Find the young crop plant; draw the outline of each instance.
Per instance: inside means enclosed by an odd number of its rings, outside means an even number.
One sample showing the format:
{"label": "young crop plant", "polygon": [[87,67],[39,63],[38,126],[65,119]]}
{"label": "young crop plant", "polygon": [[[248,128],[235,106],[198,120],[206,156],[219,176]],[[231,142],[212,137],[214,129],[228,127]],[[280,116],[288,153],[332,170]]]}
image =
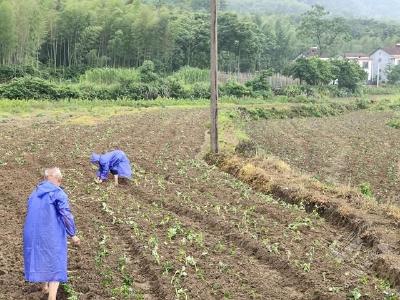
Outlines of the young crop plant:
{"label": "young crop plant", "polygon": [[153,236],[152,235],[149,239],[148,244],[150,247],[152,255],[157,263],[159,266],[160,264],[160,257],[158,251],[159,244],[158,241],[157,237]]}
{"label": "young crop plant", "polygon": [[167,235],[168,239],[171,241],[176,238],[177,235],[183,233],[183,230],[181,224],[177,223],[174,224],[174,225],[168,228]]}
{"label": "young crop plant", "polygon": [[225,244],[220,241],[218,241],[218,243],[214,246],[214,250],[219,253],[221,253],[227,250],[225,249],[227,248]]}
{"label": "young crop plant", "polygon": [[310,218],[307,217],[303,219],[301,218],[297,218],[296,221],[288,225],[288,227],[290,230],[297,231],[302,228],[309,228],[312,226],[312,222]]}
{"label": "young crop plant", "polygon": [[174,268],[173,263],[169,261],[168,261],[164,262],[164,263],[162,267],[163,269],[163,275],[167,275],[173,272]]}
{"label": "young crop plant", "polygon": [[185,261],[186,266],[191,266],[195,268],[196,272],[198,271],[197,264],[194,258],[192,257],[194,256],[186,256]]}
{"label": "young crop plant", "polygon": [[295,260],[294,263],[294,265],[303,271],[307,273],[310,272],[311,268],[311,263],[309,262],[302,262],[298,260]]}
{"label": "young crop plant", "polygon": [[204,236],[202,232],[197,232],[190,230],[189,230],[186,235],[186,238],[189,242],[194,243],[198,246],[200,247],[204,247]]}
{"label": "young crop plant", "polygon": [[383,293],[384,299],[385,300],[395,300],[400,299],[399,294],[392,290],[390,282],[386,280],[382,279],[378,279],[378,283],[377,288]]}
{"label": "young crop plant", "polygon": [[171,280],[171,284],[172,284],[175,290],[175,295],[177,300],[183,299],[187,300],[188,299],[187,290],[182,287],[182,283],[185,277],[187,277],[186,267],[184,266],[183,265],[181,269],[176,271],[173,276]]}
{"label": "young crop plant", "polygon": [[355,288],[350,292],[349,297],[349,298],[353,300],[357,300],[361,299],[362,295],[359,289],[357,288]]}
{"label": "young crop plant", "polygon": [[73,288],[71,284],[67,283],[63,284],[62,283],[62,287],[67,296],[67,300],[77,300],[79,299],[78,294]]}
{"label": "young crop plant", "polygon": [[372,188],[370,184],[366,182],[365,182],[361,184],[360,185],[360,192],[365,196],[368,198],[372,199],[374,196]]}
{"label": "young crop plant", "polygon": [[268,245],[268,251],[271,253],[276,254],[280,254],[279,247],[279,243],[274,243],[270,245]]}
{"label": "young crop plant", "polygon": [[108,237],[104,234],[102,238],[99,242],[99,244],[98,242],[99,248],[96,254],[95,259],[97,266],[100,266],[103,262],[104,258],[108,256],[109,254],[108,250],[107,249],[107,243]]}
{"label": "young crop plant", "polygon": [[328,291],[336,294],[340,293],[341,289],[340,287],[329,287]]}
{"label": "young crop plant", "polygon": [[218,269],[221,271],[219,272],[226,273],[229,271],[230,266],[221,261],[219,261],[218,265]]}
{"label": "young crop plant", "polygon": [[102,271],[101,270],[100,274],[102,278],[101,281],[101,285],[104,287],[108,287],[112,286],[113,282],[113,274],[111,270],[109,269],[107,269]]}
{"label": "young crop plant", "polygon": [[21,166],[25,164],[26,162],[26,160],[22,157],[15,157],[15,160],[17,164]]}
{"label": "young crop plant", "polygon": [[132,226],[132,229],[135,236],[141,240],[143,239],[143,232],[139,226],[135,221],[127,221],[130,223],[128,224]]}

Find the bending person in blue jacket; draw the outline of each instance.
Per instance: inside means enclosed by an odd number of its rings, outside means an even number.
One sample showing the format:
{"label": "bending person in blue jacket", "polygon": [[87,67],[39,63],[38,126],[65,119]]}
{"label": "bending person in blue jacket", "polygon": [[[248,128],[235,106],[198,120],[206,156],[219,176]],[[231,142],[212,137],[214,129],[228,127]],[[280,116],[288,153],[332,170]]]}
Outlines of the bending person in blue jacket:
{"label": "bending person in blue jacket", "polygon": [[110,152],[99,155],[100,154],[92,153],[90,161],[95,164],[98,164],[99,168],[97,172],[97,181],[100,183],[108,179],[109,173],[114,174],[115,185],[118,185],[118,178],[120,177],[130,179],[132,178],[132,172],[130,162],[126,155],[123,151],[119,150],[115,150]]}
{"label": "bending person in blue jacket", "polygon": [[57,291],[60,282],[67,282],[67,237],[71,238],[74,244],[78,245],[80,241],[76,234],[74,219],[69,207],[68,197],[61,187],[62,174],[58,168],[45,169],[45,180],[39,184],[29,197],[27,212],[24,228],[23,237],[24,263],[24,273],[26,281],[44,283],[43,289],[48,295],[48,300],[56,300]]}

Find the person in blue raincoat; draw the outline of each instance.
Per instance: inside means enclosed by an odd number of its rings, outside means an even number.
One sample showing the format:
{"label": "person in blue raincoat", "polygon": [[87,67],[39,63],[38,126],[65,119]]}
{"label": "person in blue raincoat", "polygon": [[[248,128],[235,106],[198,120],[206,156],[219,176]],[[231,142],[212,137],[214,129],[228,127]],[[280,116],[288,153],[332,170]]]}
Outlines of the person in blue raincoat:
{"label": "person in blue raincoat", "polygon": [[92,153],[90,160],[92,164],[98,164],[99,168],[97,172],[97,182],[101,183],[102,182],[108,179],[109,173],[114,174],[115,185],[118,185],[118,181],[119,177],[128,179],[132,179],[132,172],[130,162],[126,155],[123,151],[119,150],[115,150],[110,152],[102,154]]}
{"label": "person in blue raincoat", "polygon": [[76,234],[74,219],[69,207],[68,197],[61,187],[62,174],[59,168],[45,169],[45,180],[39,184],[28,198],[28,205],[23,234],[24,268],[25,281],[37,283],[37,282],[44,283],[43,290],[48,296],[48,300],[56,300],[59,283],[67,281],[67,237],[71,238],[74,244],[78,245],[80,241]]}

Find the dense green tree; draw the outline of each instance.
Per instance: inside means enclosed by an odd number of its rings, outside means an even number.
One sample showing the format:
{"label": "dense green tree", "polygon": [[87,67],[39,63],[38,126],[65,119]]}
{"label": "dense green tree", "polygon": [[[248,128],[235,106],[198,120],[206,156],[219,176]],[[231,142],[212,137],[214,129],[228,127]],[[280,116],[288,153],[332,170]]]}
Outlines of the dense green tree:
{"label": "dense green tree", "polygon": [[320,54],[332,54],[332,48],[339,40],[350,40],[350,35],[349,30],[343,18],[336,17],[331,19],[329,16],[329,12],[325,10],[322,6],[316,5],[310,10],[303,14],[301,22],[298,28],[298,32],[300,36],[308,39],[318,47]]}
{"label": "dense green tree", "polygon": [[342,59],[331,60],[332,67],[333,66],[332,70],[334,77],[337,81],[339,88],[344,88],[349,90],[355,92],[357,88],[359,83],[367,79],[367,73],[362,69],[358,63],[353,61]]}
{"label": "dense green tree", "polygon": [[335,79],[334,72],[332,65],[329,61],[322,60],[318,58],[314,57],[312,58],[300,58],[290,65],[286,71],[286,74],[298,79],[302,82],[304,82],[310,85],[324,85],[328,84]]}

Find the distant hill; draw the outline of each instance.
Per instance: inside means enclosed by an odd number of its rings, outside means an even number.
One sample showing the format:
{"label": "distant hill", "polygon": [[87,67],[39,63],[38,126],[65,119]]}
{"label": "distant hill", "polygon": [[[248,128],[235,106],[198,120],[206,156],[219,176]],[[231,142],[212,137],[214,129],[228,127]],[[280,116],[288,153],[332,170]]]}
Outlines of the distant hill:
{"label": "distant hill", "polygon": [[227,0],[227,9],[242,12],[247,12],[265,14],[273,14],[277,13],[290,14],[299,14],[309,9],[313,5],[318,4],[323,6],[328,10],[337,15],[359,17],[367,17],[381,19],[393,19],[400,18],[400,0],[282,0],[278,1],[272,0]]}
{"label": "distant hill", "polygon": [[[395,20],[400,18],[400,0],[278,0],[218,0],[221,6],[224,10],[233,11],[241,13],[272,14],[285,14],[298,15],[310,9],[315,4],[321,5],[334,14],[347,17],[358,17],[380,19],[390,19]],[[152,3],[156,5],[164,4],[179,7],[183,7],[196,10],[208,10],[209,6],[209,1],[201,0],[140,0],[146,3]]]}

